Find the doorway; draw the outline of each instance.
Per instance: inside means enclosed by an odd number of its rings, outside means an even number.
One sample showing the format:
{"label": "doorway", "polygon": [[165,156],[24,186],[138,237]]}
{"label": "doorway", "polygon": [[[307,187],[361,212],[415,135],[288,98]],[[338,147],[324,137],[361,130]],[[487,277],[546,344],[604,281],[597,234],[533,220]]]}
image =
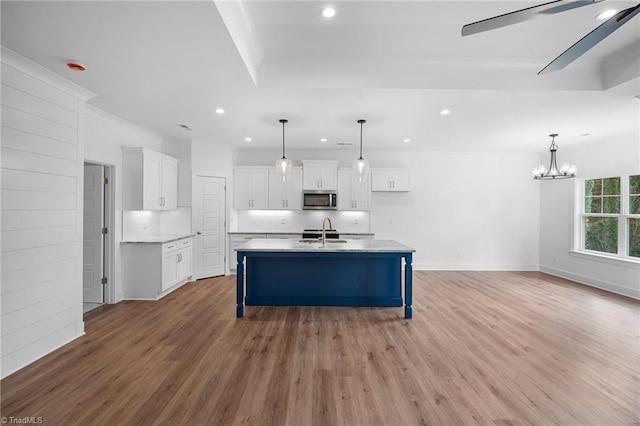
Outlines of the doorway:
{"label": "doorway", "polygon": [[226,178],[200,175],[195,175],[193,183],[193,199],[192,222],[195,233],[194,246],[194,264],[193,279],[197,279],[225,275],[226,197]]}
{"label": "doorway", "polygon": [[109,282],[110,270],[110,241],[109,234],[112,216],[111,212],[111,194],[109,182],[113,167],[107,165],[89,162],[84,162],[83,220],[83,312],[87,312],[100,306],[107,301],[107,286]]}

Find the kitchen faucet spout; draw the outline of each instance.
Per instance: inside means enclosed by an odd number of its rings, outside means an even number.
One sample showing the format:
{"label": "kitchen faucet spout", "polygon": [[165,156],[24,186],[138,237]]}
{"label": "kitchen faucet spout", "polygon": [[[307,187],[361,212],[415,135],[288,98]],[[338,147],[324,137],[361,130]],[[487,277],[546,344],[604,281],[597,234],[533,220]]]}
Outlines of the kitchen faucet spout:
{"label": "kitchen faucet spout", "polygon": [[325,246],[326,236],[326,232],[325,227],[327,220],[329,224],[329,230],[333,230],[333,228],[331,220],[329,217],[325,217],[323,220],[322,225],[322,234],[321,239],[323,248]]}

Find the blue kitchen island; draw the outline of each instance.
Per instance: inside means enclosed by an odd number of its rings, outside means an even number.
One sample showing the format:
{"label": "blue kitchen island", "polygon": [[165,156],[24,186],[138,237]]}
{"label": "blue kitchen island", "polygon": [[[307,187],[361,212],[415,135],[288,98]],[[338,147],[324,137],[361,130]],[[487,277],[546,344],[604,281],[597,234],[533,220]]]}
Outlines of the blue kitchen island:
{"label": "blue kitchen island", "polygon": [[[244,306],[327,306],[364,307],[404,307],[404,316],[409,320],[412,316],[412,254],[415,250],[392,240],[350,240],[338,242],[307,242],[283,239],[252,239],[237,249],[237,317],[244,317]],[[404,261],[404,275],[401,269]]]}

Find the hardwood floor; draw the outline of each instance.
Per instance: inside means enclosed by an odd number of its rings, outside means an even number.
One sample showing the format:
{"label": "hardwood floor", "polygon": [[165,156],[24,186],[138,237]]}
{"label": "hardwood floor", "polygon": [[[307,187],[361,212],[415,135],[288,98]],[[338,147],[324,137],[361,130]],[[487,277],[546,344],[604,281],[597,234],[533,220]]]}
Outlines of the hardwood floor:
{"label": "hardwood floor", "polygon": [[209,424],[322,425],[364,425],[579,424],[604,425],[640,423],[640,303],[536,272],[415,272],[413,320],[404,320],[402,308],[295,308],[247,307],[243,319],[235,319],[235,276],[192,282],[158,302],[125,302],[100,308],[85,315],[86,335],[1,381],[3,417],[41,416],[45,425]]}

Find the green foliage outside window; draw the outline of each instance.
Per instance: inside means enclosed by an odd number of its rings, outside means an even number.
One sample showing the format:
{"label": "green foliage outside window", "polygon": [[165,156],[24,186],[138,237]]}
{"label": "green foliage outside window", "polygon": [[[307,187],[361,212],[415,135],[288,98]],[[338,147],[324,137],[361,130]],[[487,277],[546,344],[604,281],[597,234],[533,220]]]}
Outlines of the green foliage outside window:
{"label": "green foliage outside window", "polygon": [[616,254],[618,247],[618,219],[614,217],[584,217],[584,223],[585,249],[601,252]]}
{"label": "green foliage outside window", "polygon": [[640,175],[636,175],[634,176],[630,176],[629,181],[629,192],[630,196],[629,205],[630,209],[629,214],[640,214]]}
{"label": "green foliage outside window", "polygon": [[620,213],[620,177],[612,177],[614,178],[594,179],[585,181],[585,213],[595,213],[616,214]]}
{"label": "green foliage outside window", "polygon": [[629,242],[629,256],[634,257],[640,257],[640,219],[636,218],[628,218]]}
{"label": "green foliage outside window", "polygon": [[[628,218],[628,255],[632,257],[640,257],[640,218]],[[629,214],[636,215],[640,215],[640,175],[629,176]]]}
{"label": "green foliage outside window", "polygon": [[[585,183],[584,213],[593,214],[620,214],[621,195],[619,177],[595,179],[586,180]],[[584,228],[584,248],[590,250],[608,253],[617,254],[618,250],[618,217],[610,217],[585,216],[583,224]]]}

